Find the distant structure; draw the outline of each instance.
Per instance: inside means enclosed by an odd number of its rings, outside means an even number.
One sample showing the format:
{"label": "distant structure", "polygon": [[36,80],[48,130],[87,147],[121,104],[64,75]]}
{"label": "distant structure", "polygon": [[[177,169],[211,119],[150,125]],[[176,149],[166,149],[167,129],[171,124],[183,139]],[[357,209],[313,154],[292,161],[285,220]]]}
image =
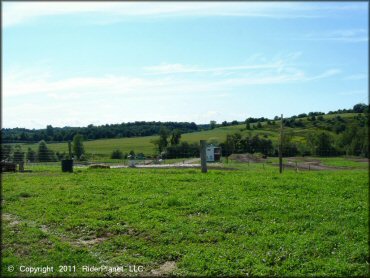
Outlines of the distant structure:
{"label": "distant structure", "polygon": [[135,164],[136,166],[135,156],[134,155],[130,155],[127,157],[129,160],[129,167],[136,167]]}
{"label": "distant structure", "polygon": [[206,158],[207,162],[216,162],[220,161],[221,157],[221,148],[219,147],[217,147],[211,144],[212,145],[207,146],[206,151]]}

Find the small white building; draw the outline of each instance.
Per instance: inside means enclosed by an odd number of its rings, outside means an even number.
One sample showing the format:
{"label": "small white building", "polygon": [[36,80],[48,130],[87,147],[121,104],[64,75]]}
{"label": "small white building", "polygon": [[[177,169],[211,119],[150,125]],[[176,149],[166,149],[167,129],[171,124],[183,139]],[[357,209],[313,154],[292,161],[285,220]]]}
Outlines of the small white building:
{"label": "small white building", "polygon": [[221,148],[219,147],[217,147],[211,144],[212,145],[207,146],[206,151],[206,158],[207,162],[213,162],[220,161],[221,157]]}

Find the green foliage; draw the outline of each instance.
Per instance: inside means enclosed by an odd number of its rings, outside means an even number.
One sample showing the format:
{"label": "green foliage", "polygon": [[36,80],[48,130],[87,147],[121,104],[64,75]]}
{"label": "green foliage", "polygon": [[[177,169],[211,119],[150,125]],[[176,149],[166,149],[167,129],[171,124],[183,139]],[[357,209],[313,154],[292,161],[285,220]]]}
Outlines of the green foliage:
{"label": "green foliage", "polygon": [[61,153],[60,152],[56,152],[56,156],[58,160],[62,160],[67,159],[67,154],[65,152]]}
{"label": "green foliage", "polygon": [[[293,142],[293,137],[292,133],[283,133],[282,146],[282,150],[283,156],[295,156],[299,153],[298,149],[297,144]],[[275,151],[275,155],[278,155],[278,153],[276,149]],[[304,154],[302,153],[301,153],[302,155]]]}
{"label": "green foliage", "polygon": [[368,146],[369,139],[367,130],[365,125],[363,127],[352,125],[354,126],[351,126],[344,132],[343,133],[339,139],[339,143],[340,147],[342,147],[347,155],[358,155],[362,156],[369,157],[369,153]]}
{"label": "green foliage", "polygon": [[354,105],[353,110],[354,113],[362,113],[366,112],[366,109],[368,109],[368,105],[361,103]]}
{"label": "green foliage", "polygon": [[[180,130],[181,134],[195,132],[199,132],[203,130],[208,130],[212,128],[216,129],[216,122],[204,125],[197,125],[193,122],[137,122],[132,123],[110,124],[99,126],[90,125],[86,127],[66,127],[60,128],[49,125],[44,129],[33,130],[22,128],[2,129],[2,142],[6,143],[27,142],[37,142],[41,140],[50,141],[70,141],[78,133],[90,140],[108,138],[128,138],[158,135],[161,127],[166,127],[171,132],[176,129]],[[354,105],[353,109],[340,109],[336,111],[329,111],[326,116],[334,114],[351,113],[369,113],[369,106],[361,103]],[[320,112],[309,112],[308,114],[304,113],[292,117],[303,119],[309,116],[311,120],[316,116],[321,118],[324,113]],[[245,123],[267,122],[267,118],[262,117],[260,118],[250,118],[246,119]],[[223,121],[222,126],[238,125],[238,121],[235,120],[231,122]],[[273,120],[279,120],[278,115]],[[109,154],[111,149],[110,147]]]}
{"label": "green foliage", "polygon": [[48,149],[46,142],[43,140],[39,142],[37,153],[37,157],[39,162],[47,162],[56,161],[57,159],[53,151]]}
{"label": "green foliage", "polygon": [[47,125],[46,130],[46,135],[50,138],[48,139],[52,139],[54,135],[54,130],[52,126],[51,125]]}
{"label": "green foliage", "polygon": [[307,141],[309,145],[311,148],[313,154],[320,156],[332,156],[337,154],[337,151],[334,146],[334,141],[332,137],[329,133],[325,132],[315,132],[317,133],[312,133],[308,135]]}
{"label": "green foliage", "polygon": [[29,146],[26,156],[26,160],[30,162],[36,162],[37,158],[36,156],[36,152],[32,149]]}
{"label": "green foliage", "polygon": [[210,120],[210,128],[213,129],[216,127],[216,121],[212,120],[211,122]]}
{"label": "green foliage", "polygon": [[188,142],[182,142],[178,145],[172,145],[166,148],[165,157],[166,158],[180,158],[195,157],[199,157],[200,153],[199,152],[200,145],[196,143],[189,144]]}
{"label": "green foliage", "polygon": [[14,149],[13,156],[13,162],[19,164],[19,163],[24,162],[25,153],[22,151],[22,147],[20,145],[16,145]]}
{"label": "green foliage", "polygon": [[117,149],[113,151],[111,155],[111,159],[123,159],[124,157],[123,152],[121,150]]}
{"label": "green foliage", "polygon": [[78,160],[81,156],[82,155],[86,152],[85,151],[83,143],[83,136],[79,134],[76,134],[73,138],[73,150],[74,154]]}
{"label": "green foliage", "polygon": [[170,141],[171,145],[178,145],[180,142],[181,137],[181,133],[179,129],[175,129],[172,133]]}
{"label": "green foliage", "polygon": [[13,150],[13,146],[11,145],[7,145],[1,144],[1,161],[9,161],[11,159],[11,155]]}
{"label": "green foliage", "polygon": [[175,129],[179,129],[183,133],[199,131],[205,129],[210,129],[209,125],[197,125],[193,122],[141,122],[137,121],[132,123],[108,124],[100,126],[89,125],[86,127],[66,127],[60,128],[49,125],[44,129],[39,129],[35,130],[20,128],[6,129],[2,129],[2,141],[9,143],[20,141],[25,142],[23,141],[33,142],[42,140],[49,141],[71,141],[77,133],[81,134],[86,139],[117,138],[126,138],[142,136],[149,136],[159,134],[160,128],[163,126],[172,131]]}
{"label": "green foliage", "polygon": [[152,143],[155,145],[156,149],[160,155],[165,150],[168,145],[168,141],[169,133],[168,129],[162,126],[160,130],[159,139],[155,139],[151,140],[151,144]]}
{"label": "green foliage", "polygon": [[[345,130],[352,126],[367,127],[367,118],[366,114],[346,113],[348,114],[331,114],[323,116],[324,121],[318,121],[312,122],[305,118],[287,119],[291,124],[288,126],[284,125],[284,132],[292,131],[292,142],[303,151],[301,154],[311,152],[311,148],[309,148],[307,141],[308,134],[316,132],[325,131],[331,135],[334,141],[333,144],[340,153],[345,153],[346,146],[340,146],[339,139]],[[121,150],[127,154],[132,148],[147,155],[153,155],[153,141],[158,141],[159,136],[147,136],[145,137],[121,138],[93,140],[85,141],[84,146],[87,154],[93,154],[95,159],[97,157],[109,159],[112,151],[112,146]],[[280,121],[274,122],[270,126],[263,124],[262,128],[249,130],[245,129],[246,124],[242,124],[234,126],[229,125],[223,126],[210,130],[181,134],[181,139],[189,143],[199,143],[199,140],[212,138],[220,142],[225,142],[227,134],[232,134],[238,132],[244,137],[258,135],[261,137],[265,135],[272,141],[274,146],[278,145]],[[69,152],[66,143],[53,143],[48,145],[49,148],[60,153]],[[24,149],[30,147],[34,150],[37,150],[37,144],[22,144]],[[158,156],[158,143],[155,144],[155,152]],[[357,149],[355,153],[362,153]],[[344,125],[345,129],[341,131]],[[363,136],[362,139],[367,138]],[[250,126],[257,124],[254,123]]]}
{"label": "green foliage", "polygon": [[225,141],[220,144],[224,156],[228,156],[233,153],[254,153],[259,152],[265,155],[273,155],[273,148],[272,141],[264,138],[260,138],[259,135],[243,137],[239,132],[234,134],[228,134]]}

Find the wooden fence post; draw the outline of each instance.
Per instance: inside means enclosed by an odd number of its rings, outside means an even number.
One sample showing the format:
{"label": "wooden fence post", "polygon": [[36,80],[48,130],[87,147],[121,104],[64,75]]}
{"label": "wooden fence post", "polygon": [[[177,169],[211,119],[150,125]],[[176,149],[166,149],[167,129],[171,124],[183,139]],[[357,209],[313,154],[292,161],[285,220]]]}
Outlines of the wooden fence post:
{"label": "wooden fence post", "polygon": [[283,141],[283,114],[281,114],[281,119],[280,134],[279,151],[279,172],[282,173],[283,169],[282,155]]}
{"label": "wooden fence post", "polygon": [[202,173],[207,173],[207,169],[206,156],[206,140],[200,140],[200,149],[201,165],[201,169]]}

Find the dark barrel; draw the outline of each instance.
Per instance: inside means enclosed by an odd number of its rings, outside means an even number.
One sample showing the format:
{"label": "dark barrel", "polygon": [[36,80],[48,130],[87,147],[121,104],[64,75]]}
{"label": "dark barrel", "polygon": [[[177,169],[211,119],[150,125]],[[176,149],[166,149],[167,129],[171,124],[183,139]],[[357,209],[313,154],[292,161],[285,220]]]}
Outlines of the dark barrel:
{"label": "dark barrel", "polygon": [[73,160],[63,160],[61,161],[62,165],[61,163],[62,167],[62,172],[73,172]]}

